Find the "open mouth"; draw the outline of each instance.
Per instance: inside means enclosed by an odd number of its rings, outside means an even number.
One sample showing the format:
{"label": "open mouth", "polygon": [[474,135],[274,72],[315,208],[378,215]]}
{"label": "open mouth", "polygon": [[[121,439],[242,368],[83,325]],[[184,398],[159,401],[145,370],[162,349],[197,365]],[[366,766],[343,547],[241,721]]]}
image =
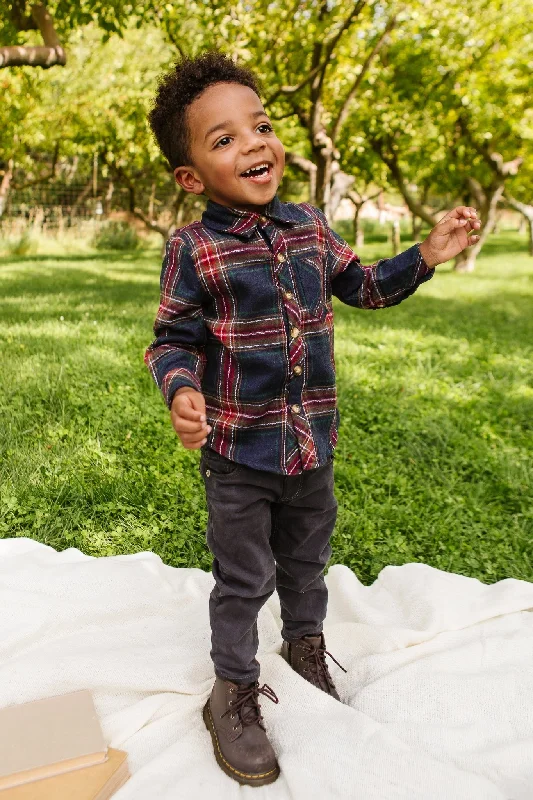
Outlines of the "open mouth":
{"label": "open mouth", "polygon": [[270,181],[272,173],[272,165],[267,162],[261,164],[247,170],[240,175],[242,177],[255,183],[267,183]]}

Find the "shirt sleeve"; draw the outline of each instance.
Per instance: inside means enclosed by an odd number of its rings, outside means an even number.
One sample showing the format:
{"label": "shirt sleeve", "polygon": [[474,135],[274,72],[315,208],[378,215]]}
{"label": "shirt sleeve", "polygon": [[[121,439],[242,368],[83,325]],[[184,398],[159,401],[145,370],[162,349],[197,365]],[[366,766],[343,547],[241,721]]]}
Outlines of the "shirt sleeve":
{"label": "shirt sleeve", "polygon": [[427,265],[422,256],[417,244],[396,256],[388,259],[382,259],[368,266],[363,266],[358,257],[344,240],[330,228],[322,211],[315,208],[325,228],[324,232],[332,294],[348,305],[366,309],[374,309],[396,305],[415,292],[419,285],[432,277],[435,270]]}
{"label": "shirt sleeve", "polygon": [[156,338],[145,352],[144,361],[170,409],[175,391],[184,386],[189,386],[201,392],[201,382],[205,364],[205,353],[206,331],[202,308],[203,293],[189,249],[183,239],[178,236],[167,241],[160,279],[160,303],[153,329]]}

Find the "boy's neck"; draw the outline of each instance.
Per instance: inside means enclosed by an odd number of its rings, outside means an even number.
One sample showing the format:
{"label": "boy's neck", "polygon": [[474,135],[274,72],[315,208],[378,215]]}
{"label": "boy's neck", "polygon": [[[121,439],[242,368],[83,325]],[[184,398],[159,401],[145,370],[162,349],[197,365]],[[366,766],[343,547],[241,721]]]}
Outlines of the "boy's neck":
{"label": "boy's neck", "polygon": [[254,206],[250,205],[249,206],[243,205],[231,204],[222,202],[208,198],[209,202],[215,203],[231,210],[242,211],[250,213],[263,214],[265,210],[269,203],[261,205]]}

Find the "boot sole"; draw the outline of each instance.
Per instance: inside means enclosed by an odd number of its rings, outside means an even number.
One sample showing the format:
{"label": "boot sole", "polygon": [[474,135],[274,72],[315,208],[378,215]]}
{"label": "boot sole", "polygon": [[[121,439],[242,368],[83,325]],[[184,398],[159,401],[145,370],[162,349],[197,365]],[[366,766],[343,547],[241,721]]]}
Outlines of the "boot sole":
{"label": "boot sole", "polygon": [[215,729],[209,706],[209,699],[203,709],[203,720],[211,736],[213,744],[215,757],[220,768],[229,776],[243,785],[259,786],[268,784],[274,782],[278,777],[280,773],[279,766],[269,772],[258,774],[251,774],[242,772],[233,767],[229,762],[225,760],[222,754],[219,743],[218,736]]}

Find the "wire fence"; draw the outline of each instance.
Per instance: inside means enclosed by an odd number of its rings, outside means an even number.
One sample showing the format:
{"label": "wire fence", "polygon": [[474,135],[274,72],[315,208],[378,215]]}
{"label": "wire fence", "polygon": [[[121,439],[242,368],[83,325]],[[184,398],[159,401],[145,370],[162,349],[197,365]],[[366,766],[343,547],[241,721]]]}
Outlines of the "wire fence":
{"label": "wire fence", "polygon": [[[130,192],[127,187],[116,185],[113,181],[100,179],[97,183],[92,175],[88,180],[80,182],[46,182],[11,188],[4,200],[0,220],[0,233],[4,236],[17,236],[28,230],[41,233],[64,233],[73,228],[90,233],[99,225],[109,219],[127,219],[131,222],[130,206],[131,202]],[[147,216],[156,220],[162,216],[172,217],[172,205],[176,197],[176,189],[170,184],[164,189],[152,187],[146,204]],[[139,229],[143,228],[143,222],[138,222]]]}

